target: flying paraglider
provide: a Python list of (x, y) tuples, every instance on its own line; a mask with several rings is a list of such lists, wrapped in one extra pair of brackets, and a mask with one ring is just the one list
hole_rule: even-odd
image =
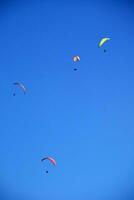
[[(26, 94), (26, 90), (25, 86), (21, 83), (20, 82), (16, 82), (13, 84), (17, 86), (24, 92), (22, 93)], [(13, 93), (13, 96), (15, 96), (15, 93)]]
[[(42, 161), (46, 160), (50, 161), (51, 164), (55, 166), (56, 166), (57, 162), (56, 164), (56, 160), (51, 157), (45, 157), (40, 160)], [(48, 173), (48, 170), (46, 170), (46, 173)]]
[[(74, 56), (73, 59), (74, 63), (76, 63), (80, 61), (80, 57), (78, 56)], [(77, 68), (74, 68), (74, 71), (77, 71)]]
[[(104, 39), (103, 37), (100, 41), (98, 47), (99, 45), (99, 48), (103, 46), (106, 42), (110, 40), (110, 38), (106, 37)], [(105, 48), (104, 51), (105, 52), (106, 52)]]

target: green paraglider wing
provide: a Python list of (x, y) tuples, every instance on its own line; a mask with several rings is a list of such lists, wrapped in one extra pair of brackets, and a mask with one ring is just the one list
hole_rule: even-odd
[(99, 47), (102, 47), (104, 43), (110, 40), (110, 38), (105, 37), (104, 39), (103, 37), (99, 43)]

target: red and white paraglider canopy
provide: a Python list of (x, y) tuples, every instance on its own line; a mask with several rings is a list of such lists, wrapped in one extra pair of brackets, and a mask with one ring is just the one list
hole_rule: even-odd
[(41, 159), (41, 161), (48, 160), (55, 166), (56, 166), (57, 162), (56, 164), (56, 160), (51, 157), (45, 157)]

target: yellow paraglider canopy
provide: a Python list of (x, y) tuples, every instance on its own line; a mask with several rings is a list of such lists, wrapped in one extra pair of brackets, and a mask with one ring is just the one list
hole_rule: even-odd
[(110, 38), (106, 37), (104, 39), (103, 37), (99, 43), (99, 47), (102, 47), (104, 43), (110, 40)]

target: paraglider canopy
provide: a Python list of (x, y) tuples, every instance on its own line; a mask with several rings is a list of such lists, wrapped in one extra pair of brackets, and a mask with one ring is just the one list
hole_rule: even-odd
[(99, 48), (103, 46), (106, 42), (110, 40), (110, 38), (106, 37), (104, 39), (103, 37), (100, 41), (98, 47), (99, 45)]
[[(14, 82), (13, 84), (17, 86), (22, 90), (25, 95), (26, 93), (26, 89), (24, 85), (22, 83), (18, 82)], [(15, 97), (15, 92), (14, 95)]]
[(41, 159), (41, 161), (48, 160), (55, 166), (56, 166), (57, 162), (56, 164), (56, 160), (51, 157), (45, 157)]
[(80, 61), (80, 57), (78, 56), (74, 56), (73, 59), (74, 62), (76, 62)]

